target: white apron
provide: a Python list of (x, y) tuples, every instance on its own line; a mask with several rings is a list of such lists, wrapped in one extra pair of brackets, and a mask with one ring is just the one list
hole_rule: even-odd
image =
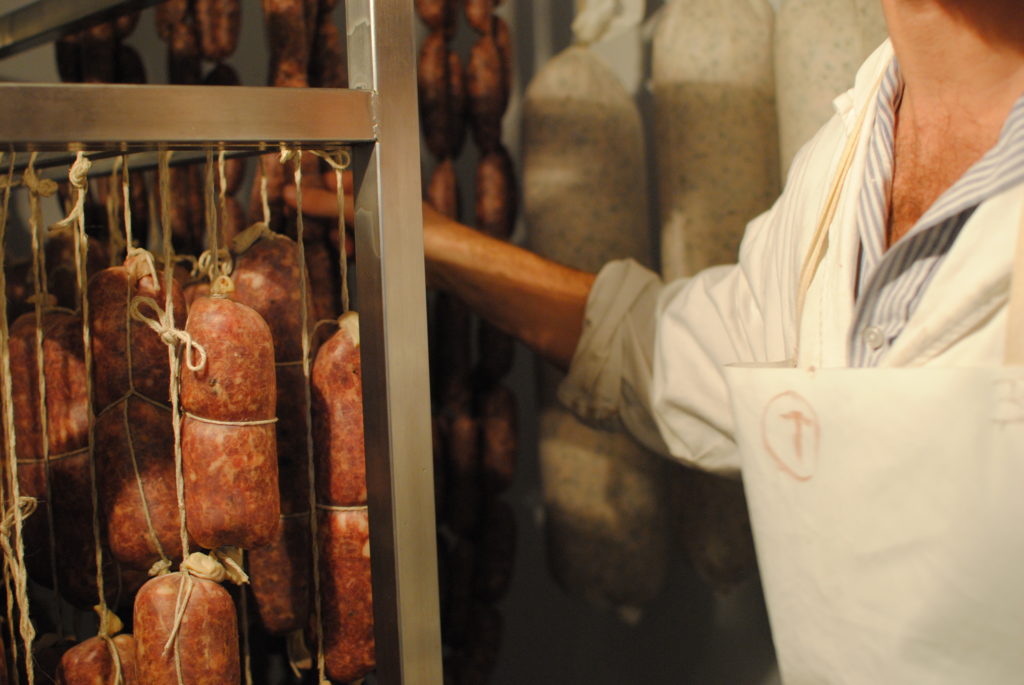
[[(784, 681), (789, 685), (830, 683), (991, 685), (1024, 681), (1024, 291), (1024, 238), (1019, 238), (1009, 313), (1006, 365), (1000, 368), (898, 368), (830, 369), (795, 368), (792, 362), (771, 366), (733, 366), (725, 370), (736, 420), (738, 444), (774, 640)], [(802, 336), (814, 334), (821, 304), (806, 296), (827, 247), (827, 235), (857, 142), (851, 139), (801, 279)]]

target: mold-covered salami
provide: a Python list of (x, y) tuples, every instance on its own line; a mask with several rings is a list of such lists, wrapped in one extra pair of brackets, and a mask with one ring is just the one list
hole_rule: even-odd
[(324, 649), (327, 673), (330, 679), (345, 682), (357, 680), (371, 671), (375, 665), (369, 531), (367, 509), (343, 510), (323, 510), (319, 511), (320, 584), (322, 597)]
[(187, 368), (182, 371), (181, 401), (185, 416), (182, 429), (182, 451), (187, 527), (200, 546), (212, 549), (223, 546), (235, 546), (250, 549), (269, 543), (277, 533), (280, 513), (275, 425), (276, 389), (273, 342), (268, 324), (253, 309), (219, 294), (215, 283), (212, 296), (196, 299), (187, 317), (186, 332), (206, 351), (205, 364), (198, 370)]
[(339, 330), (321, 347), (313, 367), (312, 376), (315, 422), (314, 445), (316, 454), (318, 495), (320, 503), (338, 506), (352, 506), (366, 503), (366, 491), (360, 356), (358, 314), (349, 311), (339, 319)]
[[(180, 572), (153, 578), (142, 587), (135, 601), (134, 624), (139, 681), (143, 685), (171, 685), (182, 682), (186, 685), (222, 685), (241, 682), (236, 611), (230, 594), (216, 582), (193, 576), (187, 581)], [(176, 639), (176, 650), (180, 658), (180, 682), (176, 669), (175, 648), (165, 653), (164, 648), (174, 629), (177, 604), (181, 582), (189, 582), (193, 585), (184, 609)]]
[(655, 106), (656, 164), (661, 215), (663, 276), (669, 280), (693, 274), (709, 265), (734, 263), (746, 224), (772, 205), (779, 192), (778, 134), (773, 63), (773, 34), (774, 12), (768, 0), (675, 0), (666, 4), (656, 28), (652, 45), (652, 80)]
[[(532, 248), (542, 255), (578, 269), (596, 272), (607, 260), (630, 257), (643, 263), (651, 261), (648, 230), (623, 231), (622, 226), (646, 227), (648, 219), (643, 127), (635, 101), (612, 71), (591, 50), (577, 46), (565, 50), (543, 67), (528, 87), (524, 107), (524, 208)], [(599, 431), (579, 423), (571, 414), (550, 402), (541, 417), (539, 454), (545, 503), (549, 566), (560, 583), (568, 590), (608, 606), (637, 605), (652, 600), (662, 588), (667, 573), (669, 534), (665, 513), (667, 505), (662, 461), (623, 435)], [(542, 390), (550, 397), (559, 378), (547, 378)]]
[[(71, 648), (62, 656), (57, 673), (56, 685), (140, 685), (136, 662), (136, 646), (134, 638), (127, 634), (120, 634), (111, 639), (116, 655), (111, 651), (111, 644), (99, 637), (90, 638)], [(119, 662), (121, 681), (116, 679)]]

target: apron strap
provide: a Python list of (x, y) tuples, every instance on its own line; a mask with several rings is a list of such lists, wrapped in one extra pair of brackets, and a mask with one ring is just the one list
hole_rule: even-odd
[[(826, 202), (812, 238), (811, 247), (802, 264), (797, 295), (796, 320), (797, 327), (796, 346), (793, 356), (794, 362), (798, 362), (800, 346), (800, 332), (807, 295), (814, 278), (828, 248), (828, 234), (838, 209), (840, 200), (861, 139), (868, 112), (872, 110), (870, 98), (862, 108), (852, 133), (842, 154), (836, 174), (829, 188)], [(877, 94), (885, 75), (884, 69), (871, 92)]]
[(1024, 206), (1022, 206), (1018, 236), (1014, 259), (1008, 306), (1007, 335), (1004, 357), (1004, 363), (1008, 366), (1024, 366)]

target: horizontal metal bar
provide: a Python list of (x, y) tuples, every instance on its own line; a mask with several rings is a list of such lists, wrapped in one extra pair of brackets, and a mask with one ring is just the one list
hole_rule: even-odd
[(53, 40), (66, 31), (77, 30), (108, 19), (123, 13), (140, 9), (156, 4), (162, 0), (39, 0), (0, 16), (0, 59)]
[[(57, 180), (66, 180), (70, 166), (74, 163), (76, 155), (71, 152), (40, 152), (35, 159), (33, 165), (39, 177)], [(89, 176), (109, 175), (122, 154), (108, 151), (87, 151), (91, 164)], [(159, 167), (160, 154), (155, 152), (129, 152), (127, 163), (129, 171), (145, 171)], [(179, 166), (205, 164), (206, 158), (205, 150), (175, 151), (169, 166)], [(226, 152), (226, 159), (251, 157), (263, 153), (277, 151), (274, 147), (261, 146), (241, 149), (235, 148)], [(14, 161), (14, 172), (20, 174), (28, 167), (30, 156), (27, 152), (16, 157)], [(334, 156), (350, 147), (339, 145), (326, 145), (315, 148)], [(10, 160), (6, 157), (0, 165), (0, 177), (8, 171)], [(218, 147), (210, 144), (209, 149), (218, 152)]]
[(374, 95), (368, 91), (342, 89), (81, 84), (0, 84), (0, 145), (9, 150), (70, 150), (102, 149), (121, 151), (144, 150), (160, 145), (174, 149), (187, 149), (213, 143), (230, 147), (251, 147), (260, 143), (316, 145), (368, 142), (375, 140)]

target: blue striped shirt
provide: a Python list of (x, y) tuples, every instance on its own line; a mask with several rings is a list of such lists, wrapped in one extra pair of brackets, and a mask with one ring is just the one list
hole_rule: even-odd
[(925, 290), (965, 224), (982, 201), (1024, 181), (1024, 95), (1015, 103), (996, 144), (929, 208), (908, 233), (886, 252), (885, 245), (893, 172), (895, 117), (902, 96), (904, 84), (898, 63), (894, 59), (883, 79), (877, 98), (877, 115), (868, 144), (864, 184), (859, 196), (856, 221), (861, 241), (861, 253), (855, 317), (850, 337), (851, 366), (866, 367), (878, 365), (887, 350), (904, 329), (918, 305)]

